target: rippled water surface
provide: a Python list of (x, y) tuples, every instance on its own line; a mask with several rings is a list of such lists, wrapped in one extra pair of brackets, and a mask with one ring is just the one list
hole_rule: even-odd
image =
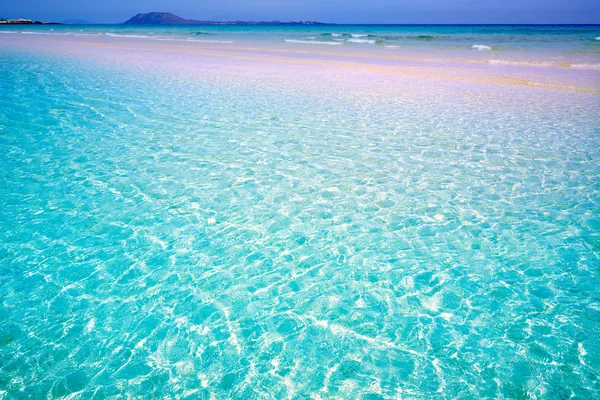
[(598, 52), (600, 44), (600, 25), (406, 25), (335, 25), (331, 24), (313, 25), (127, 25), (120, 24), (115, 25), (99, 24), (101, 25), (0, 25), (0, 35), (15, 33), (28, 35), (67, 36), (95, 36), (126, 37), (134, 39), (181, 40), (204, 42), (232, 42), (247, 41), (268, 43), (281, 42), (288, 40), (300, 40), (308, 42), (351, 45), (368, 44), (412, 46), (425, 46), (431, 49), (470, 47), (477, 43), (483, 43), (489, 46), (497, 46), (497, 50), (509, 48), (524, 50), (554, 49), (560, 51), (586, 50)]
[(5, 25), (0, 25), (0, 40), (23, 38), (116, 41), (123, 40), (173, 45), (269, 47), (291, 52), (304, 51), (368, 52), (385, 57), (401, 57), (410, 54), (414, 57), (431, 61), (456, 57), (497, 65), (535, 66), (541, 68), (556, 67), (600, 71), (600, 25), (335, 25), (331, 24), (303, 25), (126, 25)]
[(573, 398), (590, 399), (600, 397), (600, 102), (597, 94), (482, 84), (424, 81), (400, 77), (372, 88), (365, 76), (278, 80), (217, 72), (189, 76), (132, 65), (111, 65), (61, 55), (3, 49), (0, 58), (0, 398), (284, 398)]

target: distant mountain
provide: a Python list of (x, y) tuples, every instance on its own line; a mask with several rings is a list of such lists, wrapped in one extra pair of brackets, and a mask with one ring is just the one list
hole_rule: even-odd
[(129, 25), (325, 25), (325, 23), (310, 21), (289, 22), (271, 21), (261, 21), (257, 22), (251, 21), (232, 21), (224, 22), (191, 20), (182, 18), (171, 13), (161, 12), (152, 12), (148, 13), (140, 13), (123, 23)]
[(201, 21), (188, 20), (175, 15), (171, 13), (159, 12), (151, 12), (149, 13), (140, 13), (129, 19), (123, 24), (132, 25), (154, 25), (177, 24), (199, 24)]

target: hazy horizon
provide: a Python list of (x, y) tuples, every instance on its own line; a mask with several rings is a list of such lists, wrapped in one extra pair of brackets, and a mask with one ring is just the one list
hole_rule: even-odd
[(510, 0), (501, 2), (496, 0), (461, 0), (448, 4), (441, 0), (409, 1), (375, 0), (367, 6), (355, 0), (342, 2), (335, 0), (316, 2), (302, 2), (298, 0), (290, 0), (280, 3), (269, 0), (258, 0), (249, 4), (240, 0), (224, 0), (218, 4), (198, 5), (191, 0), (177, 0), (169, 2), (154, 0), (146, 2), (140, 0), (122, 1), (108, 0), (101, 3), (80, 3), (74, 0), (57, 0), (51, 4), (42, 0), (29, 0), (16, 4), (6, 4), (0, 7), (0, 18), (25, 18), (37, 20), (59, 22), (69, 19), (77, 19), (100, 23), (121, 23), (139, 13), (156, 12), (169, 12), (187, 19), (221, 21), (241, 20), (252, 21), (294, 21), (305, 20), (343, 24), (549, 24), (600, 24), (600, 4), (591, 0), (577, 0), (573, 1), (559, 0), (544, 1), (540, 0)]

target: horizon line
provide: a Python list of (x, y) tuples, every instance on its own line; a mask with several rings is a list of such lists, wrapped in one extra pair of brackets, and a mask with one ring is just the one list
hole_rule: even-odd
[[(228, 24), (234, 25), (239, 22), (247, 23), (278, 24), (297, 24), (303, 26), (334, 25), (343, 26), (348, 25), (357, 26), (355, 25), (374, 26), (429, 26), (433, 25), (446, 26), (487, 26), (491, 25), (534, 26), (572, 26), (576, 25), (587, 26), (600, 26), (600, 22), (594, 23), (524, 23), (496, 22), (454, 23), (450, 22), (436, 23), (380, 23), (348, 22), (341, 23), (331, 22), (326, 22), (311, 20), (283, 21), (279, 20), (246, 20), (212, 21), (208, 20), (197, 23), (177, 24), (179, 23), (149, 24), (126, 24), (129, 26), (184, 26), (205, 25)], [(125, 22), (95, 22), (91, 21), (87, 23), (65, 23), (53, 21), (40, 21), (46, 23), (58, 23), (64, 25), (126, 25)], [(39, 21), (27, 18), (5, 18), (8, 20), (24, 19), (34, 21)], [(80, 18), (66, 18), (63, 20), (76, 19)]]

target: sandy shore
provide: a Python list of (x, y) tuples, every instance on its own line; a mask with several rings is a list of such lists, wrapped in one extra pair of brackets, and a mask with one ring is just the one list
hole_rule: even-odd
[(0, 48), (27, 49), (42, 52), (57, 52), (75, 56), (96, 57), (105, 61), (112, 59), (119, 63), (128, 62), (166, 67), (193, 72), (194, 68), (211, 69), (222, 72), (224, 68), (230, 73), (287, 77), (303, 75), (322, 76), (330, 74), (353, 74), (370, 75), (373, 83), (398, 77), (408, 77), (422, 79), (492, 84), (593, 93), (600, 93), (600, 70), (558, 63), (547, 65), (516, 65), (480, 57), (471, 53), (458, 53), (442, 57), (422, 52), (379, 49), (360, 50), (337, 48), (322, 49), (323, 46), (301, 45), (293, 49), (283, 45), (260, 46), (255, 43), (213, 43), (207, 44), (172, 42), (167, 41), (161, 42), (136, 39), (88, 36), (76, 37), (70, 36), (16, 35), (0, 34)]

